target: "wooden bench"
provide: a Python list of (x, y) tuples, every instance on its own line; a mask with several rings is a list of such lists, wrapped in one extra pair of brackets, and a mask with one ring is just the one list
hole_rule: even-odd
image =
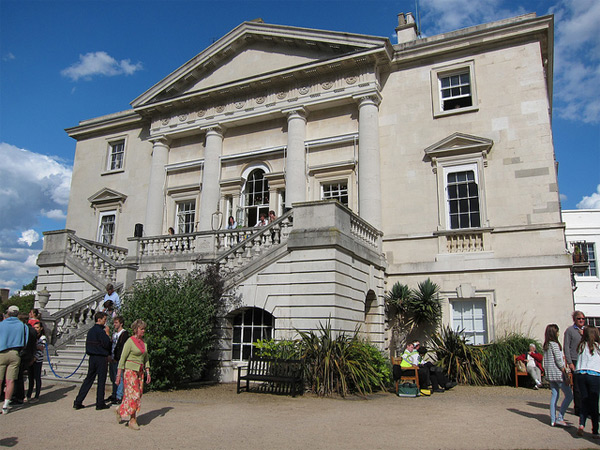
[[(527, 376), (528, 378), (529, 374), (525, 371), (519, 371), (517, 365), (517, 357), (520, 355), (513, 355), (513, 361), (515, 373), (515, 387), (519, 388), (517, 387), (519, 386), (518, 381), (518, 377), (521, 376)], [(524, 363), (527, 364), (526, 360)]]
[[(237, 393), (239, 394), (242, 388), (241, 385), (242, 380), (246, 382), (245, 390), (249, 392), (249, 385), (250, 381), (263, 383), (259, 387), (258, 392), (266, 392), (284, 394), (290, 393), (294, 398), (298, 392), (302, 394), (304, 387), (302, 362), (298, 360), (277, 359), (257, 357), (251, 357), (248, 362), (247, 366), (238, 367)], [(246, 374), (242, 375), (242, 370), (246, 370)]]

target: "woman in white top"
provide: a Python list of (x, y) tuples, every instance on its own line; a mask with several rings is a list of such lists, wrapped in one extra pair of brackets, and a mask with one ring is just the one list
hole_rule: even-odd
[(591, 418), (592, 424), (592, 437), (598, 439), (599, 437), (598, 421), (600, 388), (600, 334), (597, 328), (589, 326), (584, 328), (582, 339), (577, 348), (578, 358), (575, 373), (576, 379), (581, 393), (582, 407), (580, 413), (579, 427), (577, 434), (582, 436), (588, 414)]
[[(543, 346), (544, 355), (543, 362), (546, 378), (550, 382), (551, 394), (550, 413), (552, 426), (566, 426), (564, 419), (564, 415), (573, 398), (573, 394), (567, 382), (568, 378), (566, 375), (566, 365), (562, 348), (558, 340), (559, 327), (555, 324), (550, 324), (546, 327), (545, 334), (545, 340)], [(558, 414), (556, 414), (556, 407), (558, 402), (559, 394), (561, 389), (565, 395)]]

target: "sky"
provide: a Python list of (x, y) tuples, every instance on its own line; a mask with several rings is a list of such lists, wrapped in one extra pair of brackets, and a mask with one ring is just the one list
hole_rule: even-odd
[(600, 32), (600, 0), (417, 0), (312, 0), (242, 1), (202, 0), (102, 0), (52, 1), (0, 0), (0, 162), (0, 256), (0, 287), (18, 290), (37, 274), (36, 258), (42, 247), (43, 231), (64, 229), (76, 142), (67, 136), (63, 129), (77, 125), (79, 121), (129, 109), (131, 101), (244, 21), (260, 18), (269, 23), (387, 37), (394, 44), (398, 12), (413, 12), (419, 20), (422, 36), (428, 36), (532, 12), (540, 15), (555, 14), (555, 54), (553, 110), (553, 129), (556, 158), (559, 164), (559, 188), (563, 209), (600, 209)]

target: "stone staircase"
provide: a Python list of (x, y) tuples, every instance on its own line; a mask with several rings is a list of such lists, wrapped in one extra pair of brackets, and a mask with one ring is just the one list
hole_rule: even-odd
[(67, 344), (61, 348), (56, 348), (56, 355), (50, 354), (50, 362), (45, 356), (43, 366), (43, 380), (54, 381), (66, 381), (78, 383), (82, 382), (86, 375), (88, 366), (87, 357), (82, 361), (85, 355), (85, 337), (76, 339), (73, 343)]

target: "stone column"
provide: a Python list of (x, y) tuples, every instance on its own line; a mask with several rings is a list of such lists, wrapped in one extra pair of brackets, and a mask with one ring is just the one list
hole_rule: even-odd
[(359, 102), (359, 141), (358, 164), (358, 183), (359, 215), (377, 229), (381, 229), (381, 201), (380, 168), (379, 131), (378, 114), (378, 106), (381, 98), (377, 93), (357, 98)]
[(288, 124), (286, 166), (286, 207), (291, 207), (293, 203), (306, 201), (306, 175), (305, 146), (306, 124), (306, 113), (304, 109), (300, 108), (283, 112), (288, 114)]
[(198, 223), (198, 231), (208, 231), (212, 229), (212, 214), (217, 211), (219, 200), (220, 202), (220, 157), (222, 152), (223, 138), (223, 132), (221, 127), (216, 125), (206, 129), (206, 137), (202, 184), (201, 199)]
[(162, 234), (162, 230), (164, 209), (164, 190), (166, 178), (166, 174), (165, 167), (168, 162), (169, 147), (168, 141), (164, 136), (156, 139), (152, 140), (153, 145), (149, 184), (148, 189), (146, 212), (144, 227), (144, 234), (147, 236), (154, 236)]

